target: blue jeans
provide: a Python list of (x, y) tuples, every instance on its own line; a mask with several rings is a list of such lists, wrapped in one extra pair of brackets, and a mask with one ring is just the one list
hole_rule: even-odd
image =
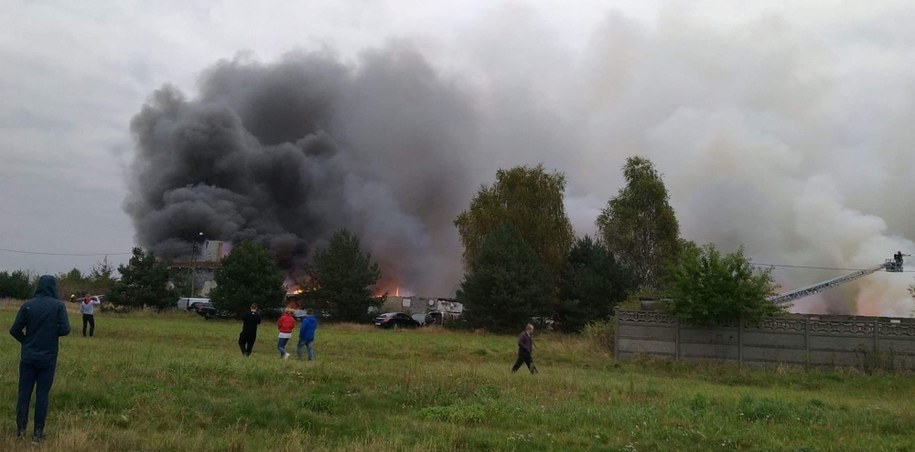
[(289, 340), (289, 338), (279, 338), (278, 341), (278, 345), (277, 347), (281, 358), (285, 357), (286, 351), (286, 346)]
[(20, 361), (17, 410), (16, 414), (17, 431), (23, 432), (27, 429), (31, 395), (33, 390), (37, 385), (36, 398), (36, 406), (34, 420), (34, 430), (36, 434), (41, 434), (44, 430), (49, 404), (49, 394), (54, 378), (56, 367), (56, 359), (49, 361)]
[(314, 360), (313, 339), (309, 340), (300, 337), (297, 345), (296, 352), (298, 358), (301, 359), (303, 355), (302, 352), (303, 347), (307, 347), (307, 358), (309, 361)]

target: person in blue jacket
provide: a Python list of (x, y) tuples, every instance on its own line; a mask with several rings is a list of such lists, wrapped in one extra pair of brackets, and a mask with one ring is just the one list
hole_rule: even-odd
[(301, 359), (303, 355), (302, 351), (303, 347), (307, 348), (307, 359), (310, 361), (314, 360), (314, 353), (313, 344), (317, 327), (317, 320), (312, 309), (308, 309), (305, 316), (301, 320), (299, 339), (296, 350), (298, 359)]
[(19, 376), (18, 397), (16, 414), (17, 436), (23, 438), (26, 432), (32, 392), (36, 389), (33, 442), (41, 442), (45, 436), (44, 431), (49, 402), (49, 394), (55, 374), (59, 345), (59, 337), (68, 335), (71, 330), (65, 305), (57, 299), (58, 294), (56, 278), (49, 275), (43, 275), (39, 279), (34, 298), (27, 301), (21, 306), (9, 332), (21, 345), (21, 354), (19, 366)]

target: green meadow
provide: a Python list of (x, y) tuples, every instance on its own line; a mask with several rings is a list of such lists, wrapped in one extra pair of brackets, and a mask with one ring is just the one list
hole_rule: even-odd
[[(795, 450), (800, 451), (915, 450), (915, 381), (910, 374), (865, 374), (850, 370), (818, 371), (784, 368), (762, 370), (726, 365), (696, 365), (651, 361), (618, 362), (579, 336), (537, 333), (534, 357), (540, 373), (508, 372), (516, 353), (515, 337), (434, 328), (410, 331), (380, 331), (366, 325), (320, 325), (316, 342), (316, 362), (278, 359), (275, 325), (262, 323), (253, 357), (242, 357), (236, 345), (240, 322), (206, 321), (190, 313), (97, 314), (96, 338), (82, 338), (78, 313), (71, 311), (72, 335), (62, 338), (45, 443), (36, 446), (16, 440), (14, 418), (20, 346), (4, 333), (0, 358), (0, 395), (6, 420), (0, 423), (0, 450), (125, 451), (499, 450)], [(0, 323), (8, 330), (19, 303), (1, 302)]]

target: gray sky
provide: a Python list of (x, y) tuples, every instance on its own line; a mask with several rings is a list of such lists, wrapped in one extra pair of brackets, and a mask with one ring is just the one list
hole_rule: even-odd
[[(593, 218), (621, 185), (620, 167), (628, 154), (646, 154), (664, 174), (685, 238), (731, 250), (742, 244), (755, 262), (860, 268), (877, 264), (897, 249), (914, 252), (915, 222), (912, 217), (915, 130), (910, 126), (915, 109), (915, 8), (907, 2), (753, 2), (749, 8), (730, 1), (646, 2), (335, 1), (331, 2), (42, 2), (2, 1), (0, 56), (0, 249), (99, 256), (53, 256), (0, 252), (0, 270), (29, 269), (39, 273), (86, 270), (110, 252), (109, 263), (123, 263), (135, 241), (134, 226), (122, 207), (135, 146), (128, 125), (154, 91), (167, 83), (194, 99), (201, 74), (220, 60), (242, 57), (270, 65), (291, 51), (331, 50), (345, 64), (359, 66), (362, 52), (404, 42), (423, 56), (440, 77), (465, 95), (479, 126), (469, 133), (475, 145), (467, 151), (468, 191), (491, 181), (496, 167), (543, 163), (568, 175), (567, 210), (579, 233), (593, 233)], [(912, 275), (878, 274), (834, 295), (804, 299), (799, 310), (821, 311), (858, 301), (846, 311), (910, 316), (915, 306), (906, 292)], [(830, 272), (777, 270), (780, 282), (791, 288), (836, 275)]]

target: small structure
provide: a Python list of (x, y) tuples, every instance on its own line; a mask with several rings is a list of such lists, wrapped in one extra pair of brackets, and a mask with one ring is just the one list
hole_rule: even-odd
[(454, 319), (459, 318), (463, 312), (463, 305), (451, 298), (435, 298), (408, 296), (387, 296), (380, 309), (381, 312), (402, 312), (410, 314), (427, 314), (440, 313), (441, 320)]

